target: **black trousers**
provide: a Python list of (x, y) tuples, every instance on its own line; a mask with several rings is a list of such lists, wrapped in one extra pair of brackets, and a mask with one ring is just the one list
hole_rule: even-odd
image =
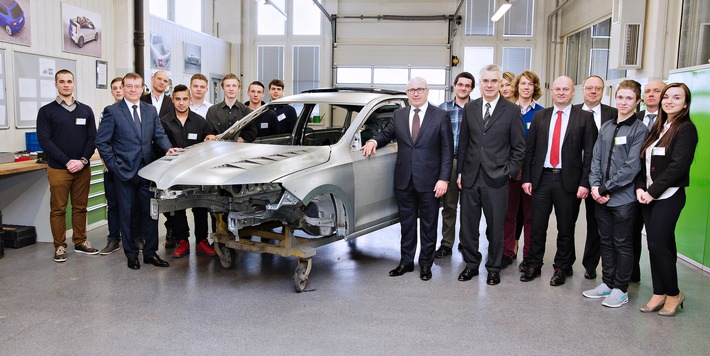
[(627, 291), (633, 267), (633, 253), (632, 230), (635, 218), (636, 202), (633, 202), (619, 206), (610, 207), (605, 204), (597, 204), (595, 210), (598, 223), (600, 239), (602, 271), (602, 281), (610, 288), (617, 288), (624, 292)]
[(640, 281), (640, 261), (642, 250), (642, 232), (644, 225), (643, 215), (641, 205), (640, 203), (636, 202), (636, 210), (634, 222), (632, 230), (633, 254), (633, 267), (631, 277), (631, 281)]
[[(137, 175), (129, 181), (121, 181), (117, 175), (113, 175), (117, 193), (120, 221), (120, 227), (122, 243), (125, 255), (129, 258), (137, 258), (139, 251), (134, 242), (141, 234), (144, 238), (143, 257), (147, 258), (155, 255), (158, 247), (158, 221), (152, 218), (150, 214), (150, 200), (154, 194), (149, 190), (150, 186), (150, 182), (142, 178)], [(138, 230), (136, 225), (141, 226)]]
[[(209, 212), (207, 208), (192, 208), (193, 217), (194, 217), (195, 238), (196, 244), (203, 240), (207, 239), (208, 235), (208, 218)], [(211, 219), (214, 221), (214, 218)]]
[(677, 251), (675, 237), (675, 229), (678, 219), (686, 201), (686, 196), (684, 188), (680, 188), (674, 195), (666, 199), (653, 201), (649, 204), (642, 205), (644, 219), (646, 226), (647, 240), (653, 285), (653, 294), (675, 296), (679, 294), (677, 271), (676, 263), (677, 259)]
[(419, 192), (415, 190), (413, 183), (410, 178), (410, 183), (406, 189), (399, 189), (395, 188), (395, 194), (398, 202), (401, 230), (401, 254), (400, 265), (412, 266), (416, 252), (417, 242), (417, 218), (419, 218), (420, 232), (421, 236), (419, 262), (420, 267), (431, 267), (433, 263), (434, 259), (437, 236), (438, 215), (439, 207), (439, 199), (435, 197), (433, 190), (425, 192)]
[(579, 210), (580, 202), (576, 196), (576, 192), (571, 193), (566, 191), (563, 184), (561, 174), (543, 171), (538, 187), (532, 191), (532, 225), (530, 257), (529, 262), (531, 267), (541, 268), (543, 264), (549, 219), (553, 208), (554, 208), (557, 224), (557, 251), (555, 255), (553, 267), (557, 268), (566, 269), (572, 266), (576, 259), (574, 240), (575, 225)]
[(500, 272), (504, 246), (504, 225), (508, 202), (509, 185), (507, 181), (502, 187), (490, 187), (485, 183), (484, 172), (480, 170), (471, 188), (464, 187), (461, 191), (461, 221), (460, 238), (463, 248), (462, 254), (467, 268), (478, 270), (483, 256), (479, 251), (479, 245), (480, 233), (479, 228), (482, 211), (485, 216), (487, 225), (486, 234), (489, 243), (488, 250), (488, 258), (486, 264), (487, 272)]

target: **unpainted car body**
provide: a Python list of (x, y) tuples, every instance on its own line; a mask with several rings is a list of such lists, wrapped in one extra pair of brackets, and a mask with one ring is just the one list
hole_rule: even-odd
[[(330, 236), (336, 234), (339, 238), (350, 239), (398, 222), (397, 204), (394, 196), (393, 179), (397, 148), (395, 141), (377, 150), (377, 154), (369, 158), (364, 157), (359, 149), (362, 144), (382, 130), (392, 118), (394, 110), (406, 105), (406, 95), (375, 92), (347, 92), (332, 90), (290, 96), (272, 102), (250, 114), (230, 128), (215, 141), (208, 141), (192, 146), (177, 154), (161, 158), (141, 170), (139, 175), (153, 182), (155, 193), (152, 209), (156, 219), (159, 213), (195, 207), (203, 207), (227, 214), (229, 230), (237, 236), (240, 229), (274, 222), (304, 231), (311, 236)], [(299, 119), (293, 132), (257, 138), (254, 143), (235, 143), (240, 130), (266, 110), (282, 104), (290, 104), (300, 109)], [(312, 123), (313, 116), (321, 116), (321, 123)]]

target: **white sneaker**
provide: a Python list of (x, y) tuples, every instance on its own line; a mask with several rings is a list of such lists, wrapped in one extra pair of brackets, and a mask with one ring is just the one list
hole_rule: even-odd
[(612, 291), (605, 283), (601, 283), (600, 285), (593, 289), (589, 290), (587, 290), (582, 293), (584, 297), (589, 298), (595, 299), (606, 298), (611, 292)]
[(608, 296), (606, 297), (602, 303), (602, 305), (607, 307), (616, 308), (620, 307), (628, 302), (628, 293), (623, 293), (619, 288), (614, 288)]

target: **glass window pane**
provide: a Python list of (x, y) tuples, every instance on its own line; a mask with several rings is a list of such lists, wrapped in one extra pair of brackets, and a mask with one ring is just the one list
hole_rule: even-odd
[[(257, 79), (266, 85), (273, 79), (284, 79), (284, 46), (257, 46)], [(264, 101), (267, 101), (269, 95), (265, 95)]]
[(678, 58), (678, 68), (687, 67), (706, 64), (710, 63), (710, 2), (701, 0), (683, 0)]
[(523, 71), (531, 68), (532, 48), (505, 48), (504, 46), (502, 54), (502, 70), (511, 72), (517, 75)]
[(336, 71), (336, 84), (371, 84), (372, 78), (372, 70), (370, 67), (364, 68), (339, 67)]
[(306, 90), (318, 88), (320, 85), (320, 61), (319, 46), (294, 46), (293, 51), (293, 94), (301, 93)]
[(520, 0), (515, 3), (504, 17), (504, 36), (513, 36), (532, 37), (534, 24), (534, 0)]
[(168, 6), (167, 1), (169, 0), (153, 0), (149, 1), (149, 10), (150, 14), (159, 17), (166, 19), (168, 19)]
[(494, 47), (464, 47), (464, 71), (470, 72), (476, 80), (476, 86), (473, 90), (470, 95), (473, 99), (480, 97), (479, 85), (478, 84), (481, 69), (487, 65), (494, 63)]
[(186, 0), (175, 0), (175, 22), (198, 32), (202, 32), (202, 1)]
[(440, 69), (411, 69), (411, 77), (421, 77), (425, 79), (429, 85), (445, 85), (446, 77), (446, 70), (442, 68)]
[(590, 60), (589, 58), (590, 67), (589, 65), (590, 70), (589, 75), (597, 75), (602, 78), (606, 78), (608, 65), (608, 60), (609, 50), (607, 49), (594, 48), (590, 50)]
[(446, 91), (442, 89), (436, 89), (430, 88), (429, 93), (427, 100), (429, 102), (437, 106), (446, 101)]
[(294, 0), (293, 5), (293, 14), (292, 18), (293, 26), (293, 35), (321, 35), (321, 19), (322, 13), (318, 7), (314, 4), (312, 0)]
[(494, 35), (494, 24), (490, 19), (496, 10), (496, 0), (466, 0), (465, 27), (465, 35), (492, 36)]
[(285, 0), (270, 0), (265, 2), (261, 1), (257, 2), (257, 35), (285, 35), (285, 23), (287, 17), (285, 11)]
[(579, 57), (580, 49), (580, 33), (576, 33), (567, 37), (567, 43), (566, 60), (565, 73), (570, 76), (574, 83), (578, 83), (581, 81), (577, 76), (579, 63), (580, 63)]
[(386, 68), (374, 68), (374, 81), (372, 81), (376, 84), (399, 84), (406, 85), (409, 79), (408, 74), (408, 69)]

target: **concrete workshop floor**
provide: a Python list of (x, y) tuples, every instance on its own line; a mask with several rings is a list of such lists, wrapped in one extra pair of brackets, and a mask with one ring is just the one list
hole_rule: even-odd
[[(294, 293), (293, 280), (296, 259), (240, 252), (234, 270), (223, 269), (217, 258), (193, 255), (175, 260), (162, 249), (158, 252), (171, 263), (170, 269), (143, 265), (139, 271), (128, 270), (122, 250), (108, 256), (77, 255), (70, 244), (67, 263), (54, 263), (52, 244), (42, 243), (15, 250), (7, 248), (5, 258), (0, 260), (0, 354), (16, 355), (230, 354), (243, 355), (300, 355), (365, 354), (410, 355), (429, 354), (526, 355), (696, 355), (709, 354), (710, 279), (707, 274), (683, 262), (678, 263), (681, 290), (688, 296), (684, 308), (675, 319), (637, 311), (652, 294), (647, 250), (642, 257), (642, 281), (631, 285), (629, 303), (618, 309), (604, 308), (599, 300), (583, 299), (581, 291), (595, 287), (602, 280), (584, 280), (581, 262), (585, 225), (582, 210), (577, 228), (577, 257), (573, 276), (562, 287), (549, 287), (555, 238), (549, 238), (543, 276), (530, 283), (520, 283), (517, 268), (510, 267), (501, 273), (502, 283), (497, 286), (486, 286), (484, 266), (480, 276), (468, 282), (456, 281), (464, 265), (460, 254), (435, 262), (432, 281), (422, 282), (417, 271), (392, 279), (387, 272), (399, 262), (399, 224), (358, 239), (354, 245), (341, 241), (317, 249), (306, 293)], [(106, 227), (91, 230), (89, 240), (99, 249), (105, 245)]]

